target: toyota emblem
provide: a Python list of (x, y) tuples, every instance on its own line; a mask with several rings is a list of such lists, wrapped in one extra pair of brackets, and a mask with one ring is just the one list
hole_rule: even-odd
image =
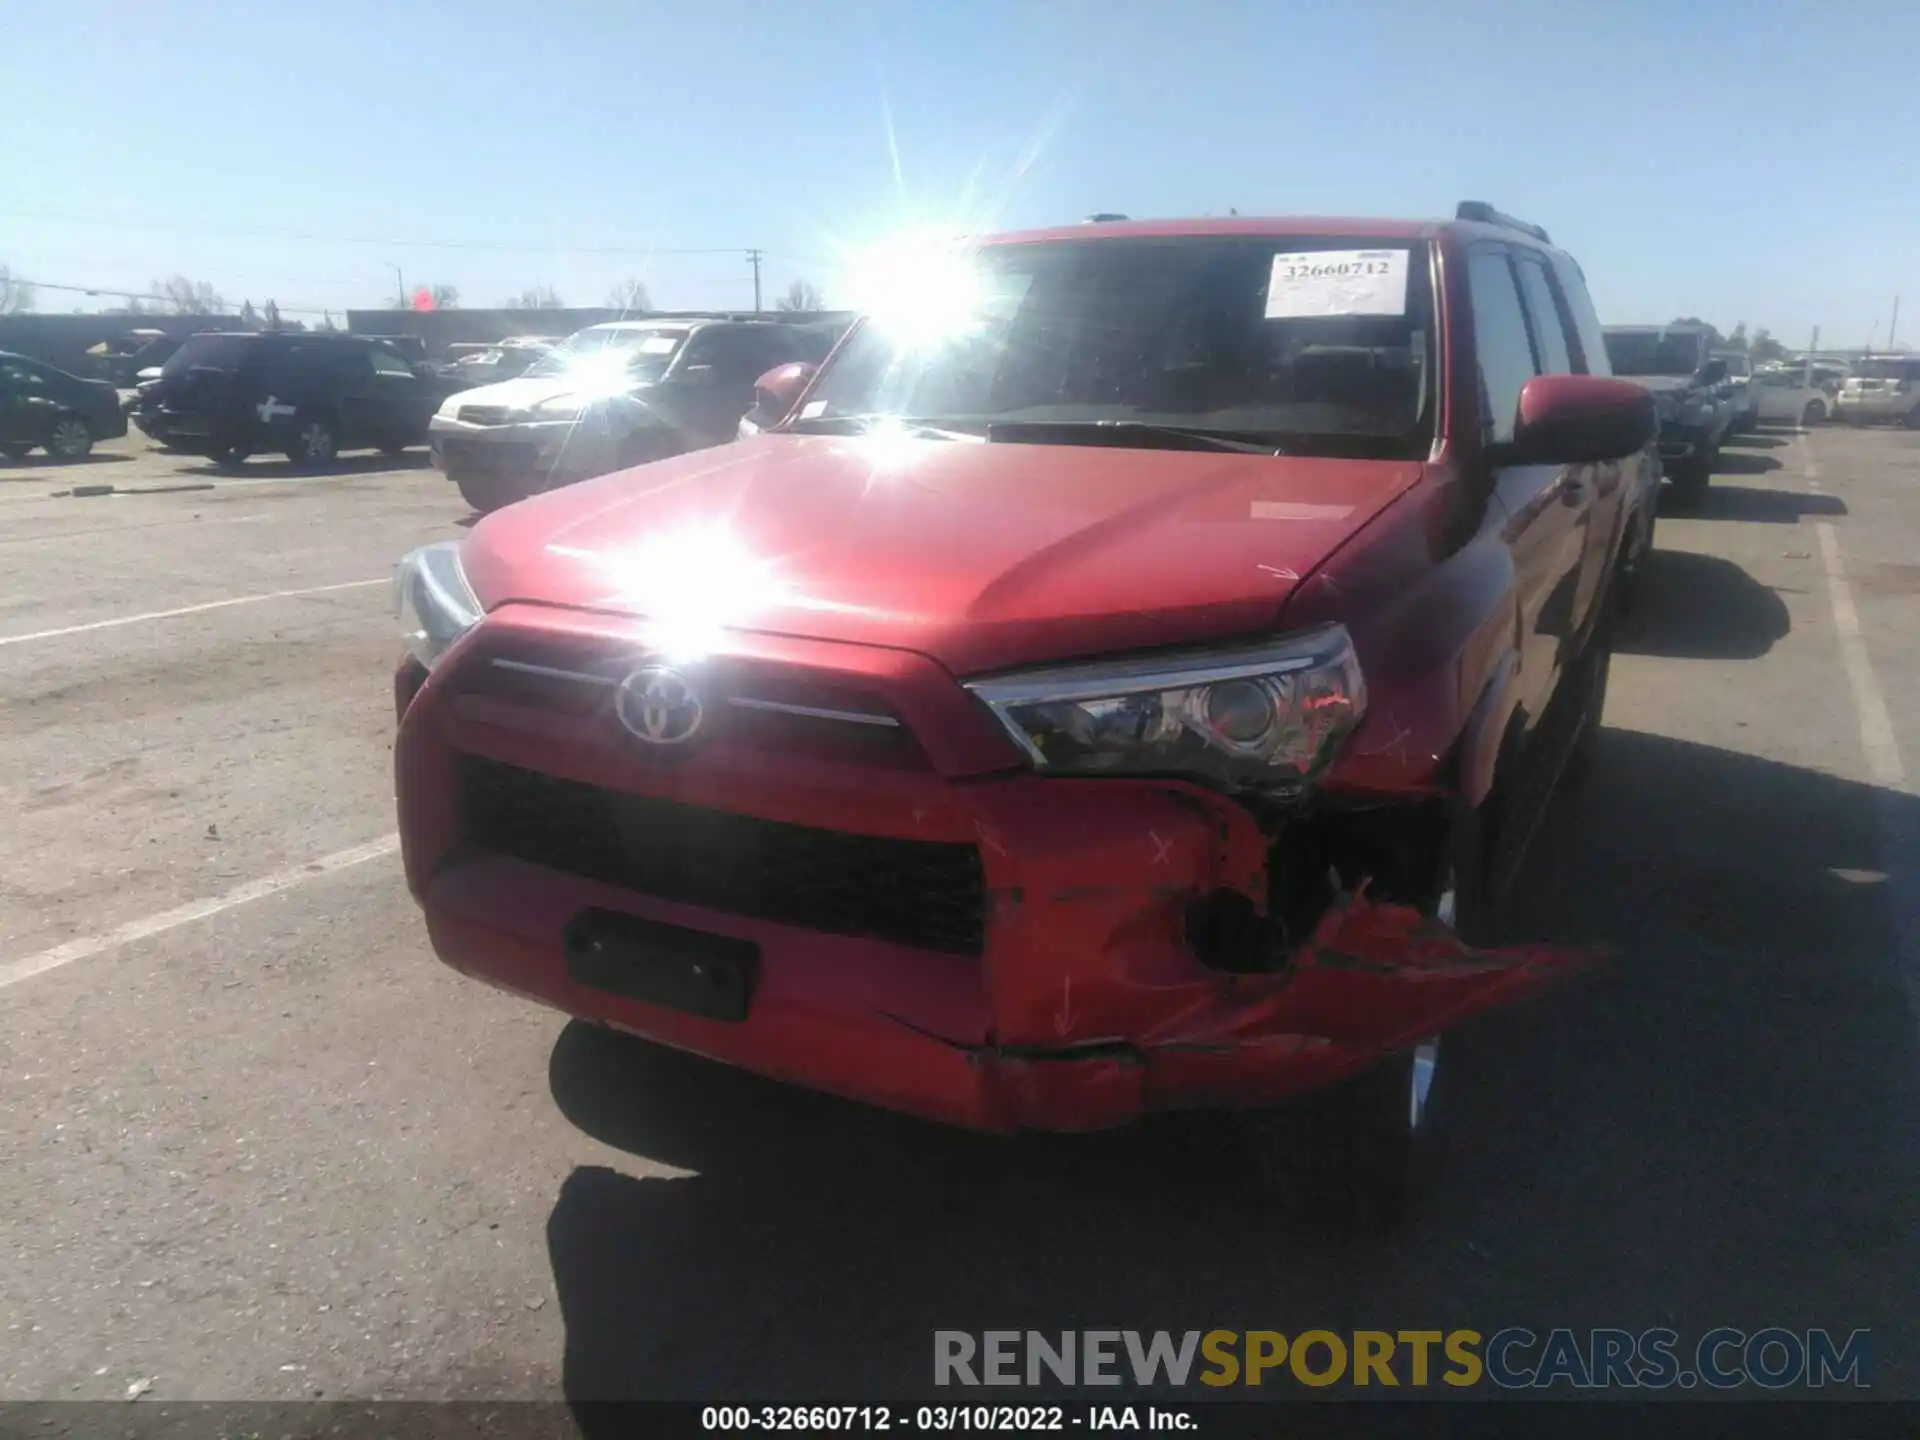
[(681, 745), (696, 736), (704, 719), (704, 707), (697, 691), (682, 674), (666, 666), (650, 665), (631, 673), (619, 686), (615, 702), (616, 713), (622, 724), (637, 738), (649, 744), (661, 746)]

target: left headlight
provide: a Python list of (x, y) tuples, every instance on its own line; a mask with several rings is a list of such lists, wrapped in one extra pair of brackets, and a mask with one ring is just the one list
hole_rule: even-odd
[(484, 610), (467, 581), (459, 559), (459, 542), (441, 542), (414, 549), (395, 566), (392, 582), (393, 607), (409, 651), (430, 670), (451, 645), (483, 618)]
[(1061, 667), (973, 681), (966, 687), (988, 705), (1041, 772), (1074, 775), (1168, 775), (1200, 780), (1229, 790), (1262, 792), (1278, 799), (1296, 799), (1321, 777), (1366, 710), (1366, 692), (1361, 670), (1345, 627), (1331, 625), (1248, 646)]

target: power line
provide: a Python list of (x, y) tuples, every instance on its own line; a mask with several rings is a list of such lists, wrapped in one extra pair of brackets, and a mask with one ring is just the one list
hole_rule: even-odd
[(531, 245), (481, 241), (417, 240), (341, 235), (262, 228), (225, 228), (183, 225), (42, 212), (6, 210), (0, 213), (7, 218), (110, 226), (123, 229), (141, 229), (232, 238), (267, 238), (323, 243), (385, 246), (395, 248), (424, 248), (544, 254), (645, 256), (662, 255), (750, 255), (752, 247), (708, 247)]
[[(82, 286), (48, 282), (15, 276), (17, 282), (38, 289), (76, 293), (99, 298), (152, 301), (168, 305), (176, 304), (174, 297), (142, 292), (130, 289), (102, 285)], [(275, 304), (279, 311), (291, 313), (325, 315), (355, 307), (338, 306), (328, 307), (307, 307)]]

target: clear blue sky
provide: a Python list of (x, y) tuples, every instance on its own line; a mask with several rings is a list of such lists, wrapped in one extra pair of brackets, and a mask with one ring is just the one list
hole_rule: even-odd
[[(30, 280), (128, 287), (177, 272), (209, 281), (227, 298), (344, 308), (390, 297), (397, 263), (409, 284), (450, 282), (468, 303), (496, 303), (529, 284), (552, 284), (569, 303), (598, 304), (622, 275), (641, 275), (659, 306), (747, 305), (752, 297), (744, 255), (667, 255), (669, 249), (762, 247), (769, 299), (800, 275), (833, 292), (845, 250), (906, 220), (1002, 228), (1076, 219), (1089, 212), (1438, 214), (1473, 196), (1544, 224), (1583, 261), (1608, 321), (1661, 321), (1683, 314), (1766, 327), (1796, 346), (1819, 324), (1824, 345), (1884, 341), (1893, 295), (1907, 292), (1901, 334), (1920, 341), (1920, 5), (1624, 0), (1558, 4), (1038, 0), (542, 3), (496, 0), (296, 0), (245, 7), (205, 0), (14, 0), (0, 126), (0, 260)], [(100, 303), (42, 291), (41, 309)]]

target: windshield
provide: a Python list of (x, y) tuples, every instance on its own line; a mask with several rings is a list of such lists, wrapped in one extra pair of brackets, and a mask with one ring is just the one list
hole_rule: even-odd
[(623, 378), (643, 383), (657, 381), (662, 377), (689, 332), (683, 327), (594, 327), (577, 333), (547, 352), (525, 372), (530, 377), (563, 377), (588, 372), (599, 374), (618, 372)]
[(1605, 334), (1605, 345), (1614, 375), (1626, 377), (1691, 376), (1701, 368), (1703, 356), (1702, 336), (1697, 332), (1610, 331)]
[(1920, 374), (1920, 359), (1912, 360), (1890, 359), (1870, 359), (1862, 361), (1855, 366), (1853, 373), (1856, 378), (1880, 381), (1898, 381), (1910, 379)]
[(1235, 236), (1092, 240), (988, 247), (972, 257), (930, 257), (923, 271), (901, 277), (823, 373), (799, 422), (802, 428), (854, 417), (900, 416), (941, 428), (981, 431), (991, 422), (1112, 423), (1174, 426), (1269, 442), (1288, 451), (1399, 456), (1423, 452), (1431, 434), (1433, 327), (1425, 248), (1368, 241)]
[(1751, 365), (1748, 357), (1742, 353), (1715, 351), (1713, 357), (1726, 365), (1729, 375), (1735, 378), (1749, 378), (1752, 373)]

